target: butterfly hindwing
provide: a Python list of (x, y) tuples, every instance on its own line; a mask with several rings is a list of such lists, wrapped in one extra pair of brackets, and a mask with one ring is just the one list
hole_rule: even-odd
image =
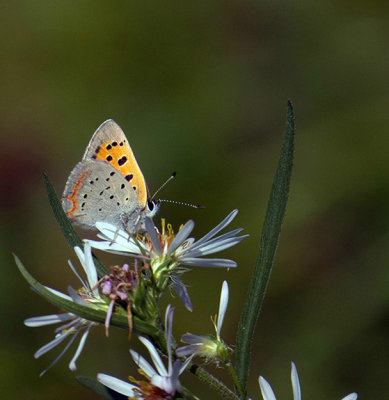
[(87, 159), (78, 163), (71, 173), (66, 184), (62, 200), (63, 207), (68, 217), (79, 226), (88, 229), (94, 229), (94, 226), (97, 221), (105, 221), (118, 226), (126, 225), (124, 219), (129, 220), (133, 214), (138, 215), (143, 207), (138, 203), (136, 192), (128, 181), (111, 165), (103, 161)]
[(145, 180), (126, 137), (124, 133), (117, 123), (112, 120), (106, 120), (95, 132), (83, 156), (83, 160), (99, 160), (108, 163), (120, 173), (134, 189), (137, 195), (138, 203), (145, 207), (148, 196), (147, 186)]

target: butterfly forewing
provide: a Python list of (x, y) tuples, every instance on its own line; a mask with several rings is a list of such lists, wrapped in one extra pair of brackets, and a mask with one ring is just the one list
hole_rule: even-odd
[(132, 187), (137, 194), (138, 202), (144, 207), (146, 203), (148, 195), (146, 184), (142, 173), (138, 165), (132, 150), (124, 133), (120, 127), (112, 120), (106, 120), (95, 132), (83, 156), (83, 160), (99, 160), (108, 163), (119, 172)]

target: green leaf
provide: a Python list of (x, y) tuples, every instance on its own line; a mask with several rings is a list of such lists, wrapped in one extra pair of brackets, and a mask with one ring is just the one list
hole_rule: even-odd
[[(76, 303), (69, 299), (61, 296), (40, 283), (28, 272), (18, 257), (14, 254), (15, 261), (21, 273), (34, 290), (46, 300), (58, 308), (77, 315), (87, 320), (97, 322), (103, 324), (105, 323), (106, 315), (107, 310), (102, 308), (100, 309)], [(138, 319), (134, 316), (133, 320), (134, 330), (149, 335), (155, 336), (159, 332), (157, 328)], [(126, 312), (121, 315), (117, 313), (113, 313), (111, 320), (110, 325), (128, 329), (128, 320)]]
[(82, 376), (76, 376), (76, 380), (81, 384), (86, 387), (90, 389), (99, 395), (111, 400), (119, 399), (124, 399), (127, 397), (120, 395), (116, 396), (108, 389), (102, 384), (96, 380), (88, 377)]
[(292, 103), (288, 100), (287, 109), (287, 122), (283, 146), (277, 170), (273, 182), (262, 232), (259, 249), (259, 254), (244, 308), (240, 320), (238, 327), (236, 347), (236, 370), (238, 378), (245, 392), (246, 389), (250, 360), (250, 354), (255, 327), (267, 288), (276, 252), (287, 203), (289, 191), (293, 161), (295, 128), (294, 123), (294, 116)]
[[(46, 175), (47, 174), (43, 174), (43, 178), (46, 188), (50, 204), (56, 219), (65, 237), (69, 244), (72, 249), (77, 246), (83, 249), (84, 245), (82, 241), (74, 229), (71, 223), (66, 215), (60, 202), (53, 186)], [(106, 267), (102, 264), (94, 254), (92, 254), (93, 258), (97, 271), (99, 277), (103, 276), (109, 272)]]

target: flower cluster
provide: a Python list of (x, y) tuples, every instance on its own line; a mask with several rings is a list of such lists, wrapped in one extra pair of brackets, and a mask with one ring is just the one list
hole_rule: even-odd
[[(226, 280), (222, 285), (218, 313), (211, 318), (215, 333), (202, 335), (186, 333), (181, 336), (182, 345), (178, 348), (173, 333), (173, 322), (174, 308), (169, 304), (162, 319), (159, 301), (166, 288), (173, 287), (188, 310), (193, 311), (193, 306), (187, 289), (181, 278), (184, 271), (191, 267), (232, 268), (238, 266), (235, 261), (222, 258), (209, 258), (205, 256), (227, 249), (241, 242), (247, 235), (239, 235), (241, 228), (222, 234), (218, 234), (238, 215), (236, 209), (207, 234), (197, 241), (190, 236), (194, 227), (194, 222), (190, 220), (181, 226), (177, 233), (163, 220), (159, 230), (150, 218), (145, 220), (146, 234), (134, 236), (106, 222), (99, 222), (95, 225), (99, 231), (98, 236), (101, 240), (84, 240), (84, 248), (74, 247), (74, 249), (87, 279), (80, 276), (69, 260), (69, 265), (80, 281), (82, 286), (78, 291), (70, 287), (68, 295), (44, 286), (44, 290), (57, 299), (59, 304), (63, 301), (67, 312), (25, 319), (26, 326), (35, 327), (58, 323), (62, 324), (55, 330), (55, 338), (35, 353), (36, 359), (67, 339), (68, 343), (59, 355), (42, 374), (55, 364), (69, 348), (80, 334), (81, 339), (68, 368), (76, 370), (76, 362), (83, 349), (91, 328), (104, 323), (107, 337), (109, 326), (116, 325), (125, 317), (130, 334), (134, 331), (149, 353), (152, 364), (130, 347), (131, 356), (145, 380), (130, 377), (128, 382), (103, 373), (97, 374), (97, 380), (103, 385), (118, 393), (133, 399), (155, 400), (159, 399), (172, 400), (178, 397), (186, 397), (188, 390), (181, 385), (180, 376), (186, 369), (199, 370), (198, 366), (189, 369), (196, 356), (227, 368), (240, 397), (223, 385), (222, 390), (230, 393), (230, 398), (243, 398), (244, 394), (232, 365), (230, 357), (232, 350), (220, 336), (229, 300), (229, 288)], [(114, 265), (98, 278), (91, 248), (127, 256), (126, 262), (122, 266)], [(277, 400), (268, 382), (261, 375), (259, 379), (260, 389), (264, 400)], [(292, 384), (294, 400), (302, 400), (296, 367), (292, 362)], [(353, 392), (342, 400), (356, 400), (357, 395)], [(162, 361), (161, 354), (167, 357), (167, 365)]]
[[(192, 304), (185, 285), (179, 275), (188, 267), (197, 265), (201, 267), (237, 267), (236, 261), (220, 258), (202, 258), (207, 255), (224, 250), (242, 241), (247, 235), (237, 236), (242, 229), (236, 229), (230, 232), (217, 236), (220, 231), (230, 224), (237, 214), (235, 209), (219, 224), (203, 237), (197, 241), (189, 237), (195, 224), (191, 220), (184, 224), (175, 235), (171, 226), (162, 221), (162, 229), (158, 231), (151, 219), (146, 219), (146, 235), (133, 236), (105, 222), (97, 222), (96, 227), (101, 231), (98, 235), (102, 241), (84, 240), (84, 252), (77, 246), (75, 250), (87, 279), (82, 279), (70, 261), (70, 266), (82, 283), (82, 288), (77, 291), (69, 287), (69, 296), (49, 288), (45, 288), (57, 295), (82, 305), (104, 312), (107, 337), (112, 315), (121, 310), (126, 309), (130, 331), (132, 330), (134, 315), (139, 321), (152, 326), (158, 326), (159, 311), (158, 306), (159, 297), (169, 283), (173, 286), (188, 309), (192, 311)], [(69, 366), (72, 370), (76, 370), (76, 361), (83, 348), (90, 329), (99, 323), (82, 317), (70, 312), (30, 318), (24, 321), (27, 326), (35, 327), (57, 323), (67, 322), (56, 329), (56, 338), (34, 353), (37, 359), (70, 336), (70, 341), (62, 352), (44, 372), (58, 361), (81, 332), (83, 332), (79, 345)], [(99, 280), (92, 257), (91, 248), (129, 256), (134, 259), (134, 269), (129, 268), (129, 264), (111, 267), (110, 271)], [(172, 318), (172, 314), (167, 313), (167, 323)], [(223, 316), (218, 323), (220, 332)], [(147, 338), (141, 337), (141, 341), (148, 343)], [(217, 333), (217, 341), (221, 344), (219, 333)], [(179, 351), (177, 357), (185, 357)], [(177, 366), (172, 371), (176, 374)], [(169, 345), (166, 350), (171, 353)], [(167, 341), (172, 340), (169, 335)]]

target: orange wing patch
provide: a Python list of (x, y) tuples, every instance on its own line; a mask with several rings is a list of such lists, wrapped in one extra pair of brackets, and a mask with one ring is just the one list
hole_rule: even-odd
[(126, 139), (124, 139), (119, 142), (115, 140), (110, 140), (103, 142), (95, 149), (95, 153), (92, 157), (93, 159), (105, 161), (112, 165), (129, 183), (135, 191), (136, 191), (139, 203), (145, 206), (148, 195), (146, 186), (143, 175), (138, 165), (131, 149)]
[(78, 192), (86, 176), (90, 174), (90, 171), (86, 171), (88, 172), (83, 173), (77, 181), (75, 185), (72, 186), (72, 193), (65, 197), (72, 203), (72, 207), (70, 210), (66, 211), (66, 215), (69, 217), (73, 217), (77, 216), (74, 213), (78, 208), (77, 198)]

